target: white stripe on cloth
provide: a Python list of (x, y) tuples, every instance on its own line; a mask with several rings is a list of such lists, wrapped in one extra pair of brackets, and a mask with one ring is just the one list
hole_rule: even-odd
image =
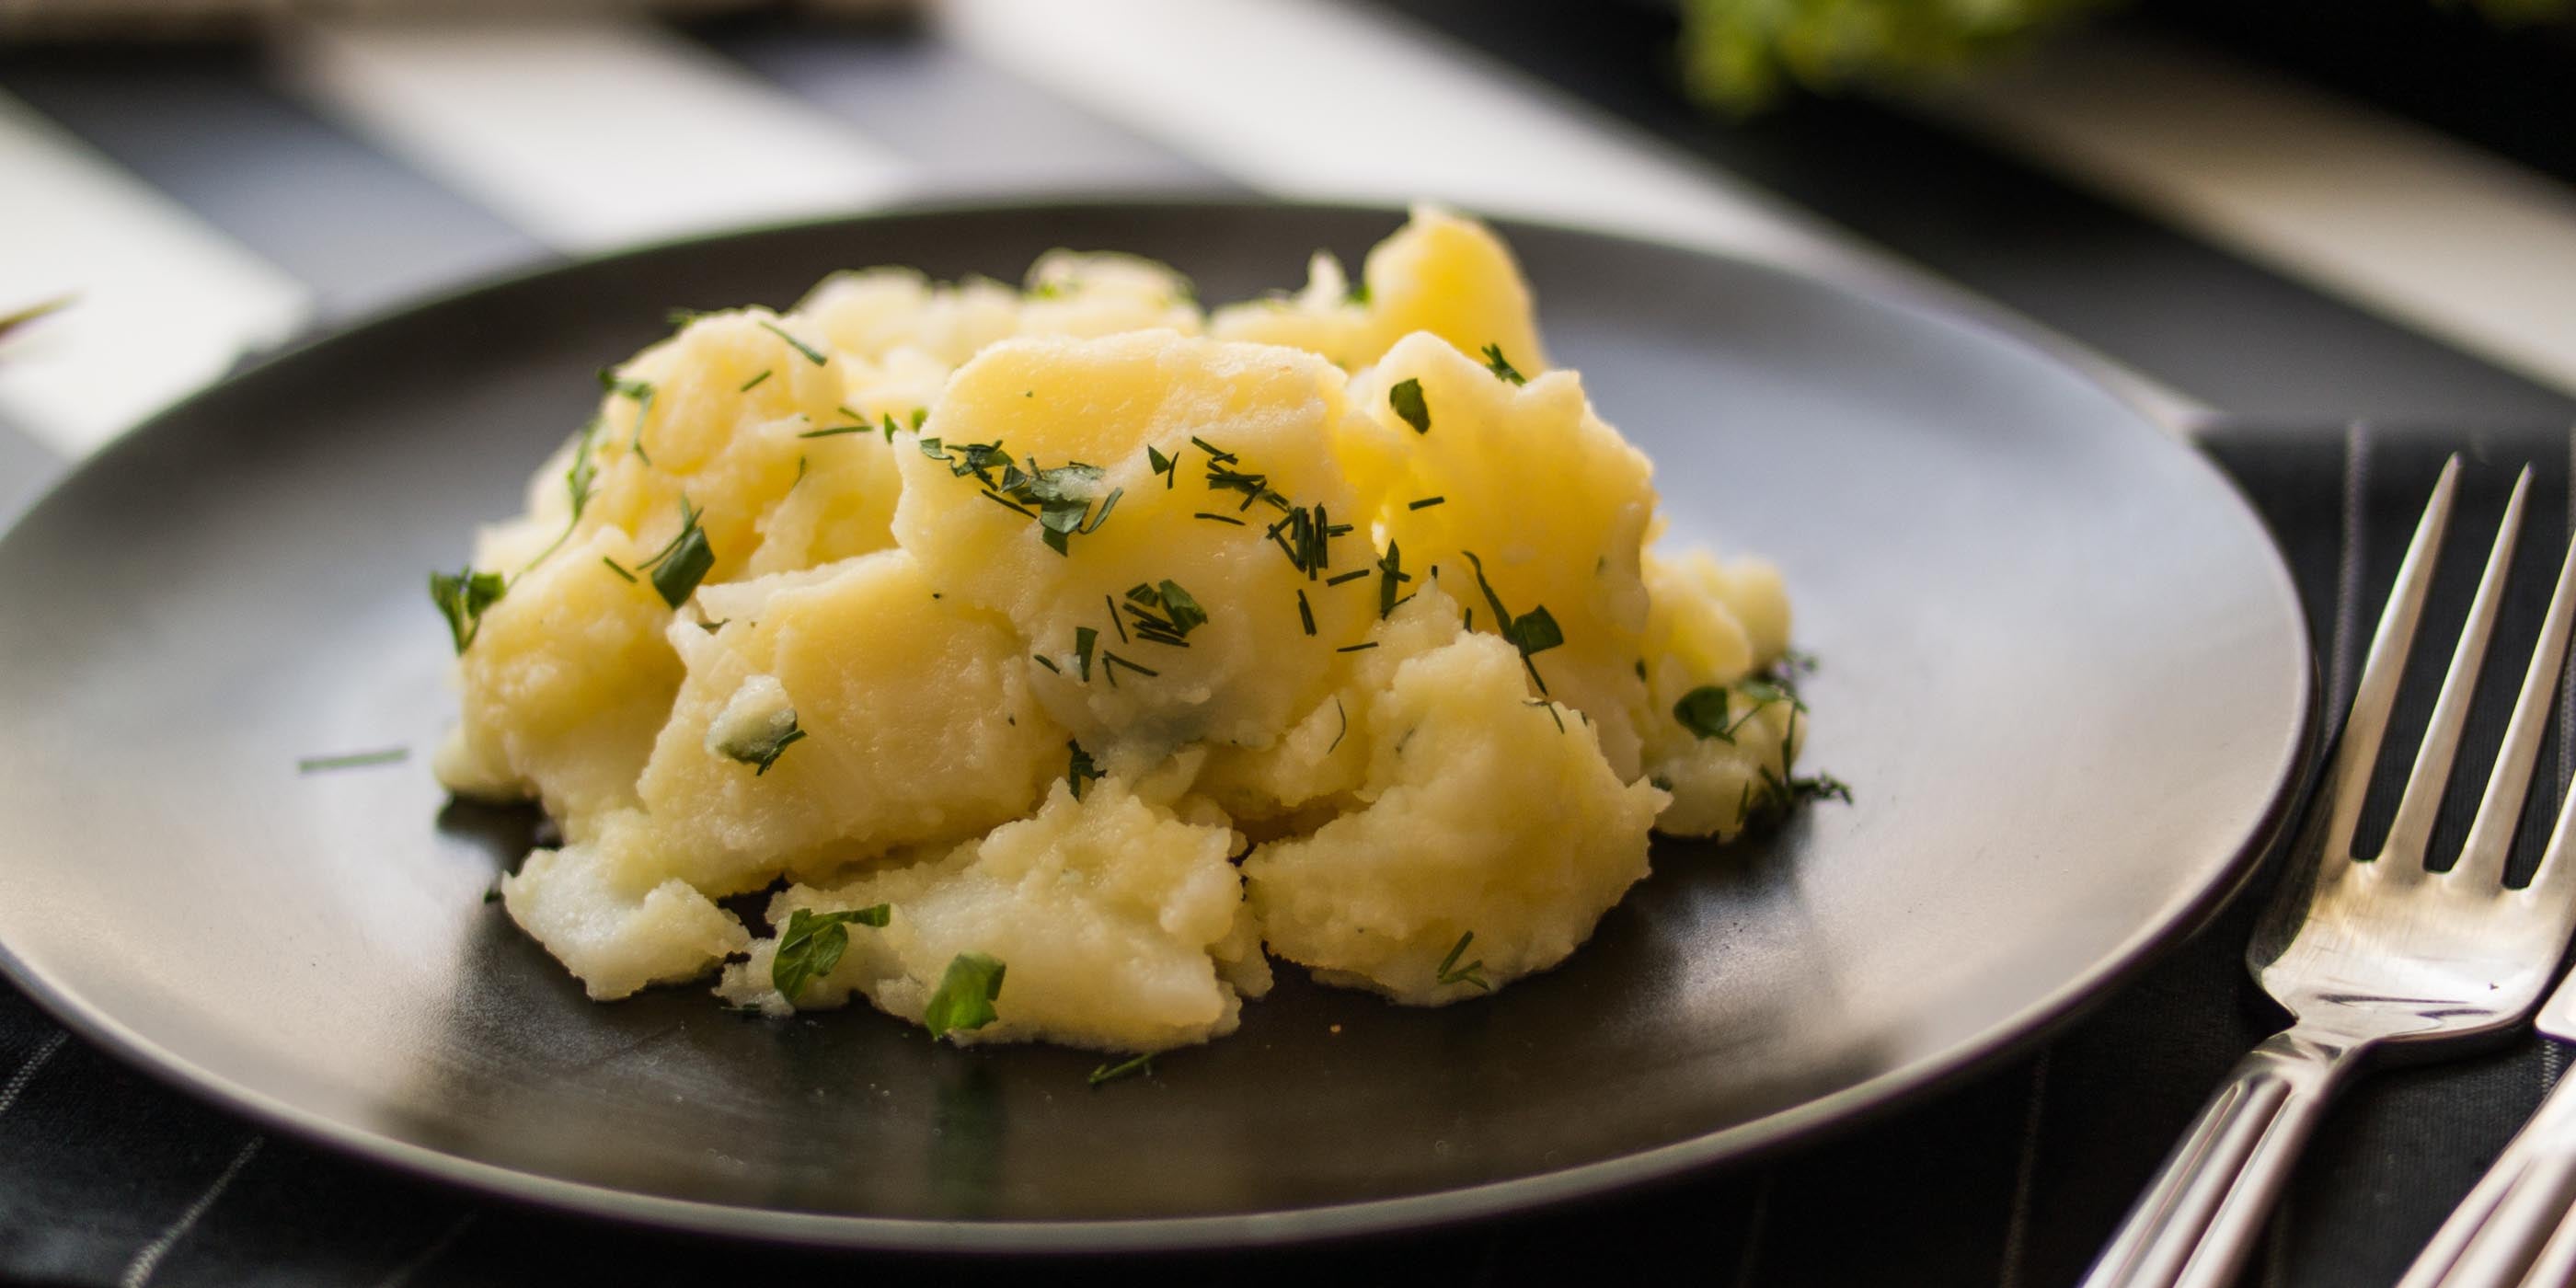
[(200, 1196), (188, 1206), (170, 1226), (139, 1250), (120, 1278), (120, 1288), (144, 1288), (168, 1253), (209, 1210), (256, 1154), (264, 1142), (264, 1137), (253, 1136)]
[(618, 19), (398, 21), (354, 19), (313, 20), (290, 27), (277, 45), (289, 87), (378, 146), (471, 195), (561, 250), (592, 251), (722, 228), (851, 212), (900, 196), (912, 181), (909, 166), (841, 121), (684, 38), (644, 22)]
[(2511, 163), (2349, 101), (2133, 35), (2073, 37), (1920, 101), (1935, 113), (2311, 286), (2402, 321), (2542, 383), (2576, 392), (2576, 314), (2567, 289), (2576, 279), (2576, 192)]
[[(1483, 213), (1589, 225), (1796, 265), (1838, 279), (1886, 285), (2035, 332), (2035, 326), (1870, 247), (1687, 153), (1412, 24), (1342, 4), (1301, 0), (949, 0), (937, 8), (942, 34), (974, 54), (1216, 170), (1278, 196), (1399, 204), (1426, 197)], [(2207, 410), (2057, 336), (2051, 342), (2168, 424), (2196, 423)]]
[(49, 122), (15, 98), (0, 93), (0, 175), (7, 176), (5, 199), (0, 199), (0, 315), (67, 295), (70, 306), (0, 341), (0, 418), (67, 456), (94, 449), (150, 412), (219, 376), (246, 352), (285, 340), (302, 324), (311, 307), (305, 288)]
[(5, 1084), (0, 1084), (0, 1115), (5, 1115), (32, 1082), (39, 1071), (64, 1048), (68, 1040), (67, 1032), (58, 1031), (12, 1074)]

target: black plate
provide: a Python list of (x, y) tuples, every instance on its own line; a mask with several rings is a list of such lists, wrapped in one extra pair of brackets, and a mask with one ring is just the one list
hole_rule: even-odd
[[(905, 1247), (1124, 1248), (1309, 1238), (1490, 1213), (1659, 1177), (1814, 1132), (2004, 1051), (2176, 938), (2228, 888), (2283, 800), (2309, 716), (2308, 647), (2289, 580), (2250, 511), (2198, 455), (2043, 353), (1937, 312), (1681, 249), (1542, 227), (1507, 226), (1536, 286), (1551, 347), (1657, 465), (1675, 537), (1770, 553), (1789, 573), (1804, 646), (1820, 654), (1810, 763), (1847, 777), (1858, 797), (1736, 852), (1676, 844), (1568, 966), (1473, 1004), (1415, 1012), (1289, 977), (1231, 1039), (1159, 1060), (1154, 1076), (1086, 1090), (1092, 1056), (1044, 1048), (952, 1050), (871, 1011), (746, 1021), (692, 987), (598, 1007), (482, 894), (526, 843), (524, 815), (446, 806), (425, 761), (450, 711), (445, 637), (421, 590), (426, 570), (460, 563), (473, 523), (515, 511), (523, 477), (590, 410), (596, 369), (657, 336), (667, 307), (790, 302), (827, 269), (886, 262), (1010, 277), (1051, 246), (1127, 249), (1173, 261), (1218, 300), (1294, 283), (1318, 245), (1354, 258), (1399, 220), (1385, 211), (1220, 203), (1022, 207), (902, 214), (677, 244), (516, 279), (375, 321), (269, 362), (173, 410), (89, 462), (0, 541), (0, 658), (0, 940), (13, 978), (79, 1030), (212, 1099), (359, 1153), (495, 1191), (654, 1223), (806, 1240)], [(298, 756), (396, 744), (415, 749), (403, 765), (299, 776)]]

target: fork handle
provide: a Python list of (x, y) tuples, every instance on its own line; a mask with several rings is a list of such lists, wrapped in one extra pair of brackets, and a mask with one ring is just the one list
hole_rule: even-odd
[(2576, 1088), (2576, 1078), (2563, 1078), (2414, 1262), (2399, 1288), (2510, 1288), (2523, 1283), (2552, 1284), (2567, 1283), (2569, 1261), (2576, 1258), (2576, 1222), (2569, 1221), (2571, 1205), (2576, 1205)]
[(2352, 1040), (2295, 1026), (2260, 1043), (2242, 1059), (2167, 1160), (2083, 1281), (2085, 1288), (2224, 1288), (2235, 1283), (2299, 1154), (2362, 1048)]

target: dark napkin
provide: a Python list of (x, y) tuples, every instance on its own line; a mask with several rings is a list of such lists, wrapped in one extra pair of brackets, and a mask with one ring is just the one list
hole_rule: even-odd
[[(2240, 956), (2271, 876), (2268, 869), (2194, 938), (2109, 994), (2044, 1046), (1831, 1138), (1735, 1168), (1646, 1191), (1492, 1223), (1311, 1250), (1158, 1258), (932, 1260), (772, 1248), (657, 1233), (553, 1214), (420, 1181), (261, 1129), (165, 1087), (68, 1035), (22, 996), (0, 988), (0, 1274), (17, 1281), (83, 1284), (463, 1285), (518, 1282), (652, 1284), (939, 1281), (1558, 1283), (1657, 1276), (1735, 1285), (2053, 1285), (2073, 1282), (2202, 1101), (2243, 1049), (2284, 1021), (2250, 984)], [(2460, 451), (2468, 463), (2456, 530), (2390, 746), (2410, 749), (2516, 468), (2531, 464), (2536, 486), (2515, 584), (2459, 768), (2464, 799), (2489, 766), (2570, 525), (2570, 432), (2556, 427), (2486, 433), (2245, 426), (2219, 429), (2204, 441), (2272, 528), (2299, 583), (2337, 710), (2413, 523), (2444, 458)], [(2320, 1130), (2249, 1283), (2334, 1288), (2391, 1283), (2565, 1066), (2557, 1048), (2523, 1035), (2465, 1060), (2381, 1072), (2358, 1085)], [(2564, 728), (2554, 730), (2518, 847), (2516, 874), (2533, 865), (2572, 761)], [(2404, 764), (2393, 750), (2363, 837), (2384, 829)], [(2441, 819), (2435, 852), (2455, 850), (2469, 820), (2462, 804)]]

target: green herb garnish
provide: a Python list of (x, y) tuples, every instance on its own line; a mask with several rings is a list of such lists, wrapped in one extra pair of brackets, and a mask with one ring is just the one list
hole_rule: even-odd
[(763, 321), (757, 324), (780, 338), (811, 363), (818, 366), (828, 365), (828, 356), (809, 346), (771, 322)]
[(1104, 776), (1090, 755), (1076, 740), (1068, 740), (1069, 760), (1067, 779), (1071, 796), (1077, 801), (1082, 798), (1085, 787)]
[(1389, 404), (1399, 417), (1419, 433), (1427, 434), (1431, 427), (1431, 417), (1419, 378), (1409, 378), (1392, 386), (1389, 391)]
[(1159, 584), (1160, 600), (1166, 615), (1172, 624), (1172, 633), (1183, 636), (1208, 620), (1207, 614), (1188, 592), (1172, 580), (1164, 579)]
[(620, 578), (630, 584), (634, 584), (638, 580), (633, 573), (621, 566), (612, 557), (602, 555), (601, 562)]
[(1391, 541), (1387, 552), (1375, 566), (1382, 575), (1380, 585), (1381, 620), (1390, 616), (1397, 602), (1400, 584), (1413, 579), (1401, 569), (1399, 544)]
[(1566, 728), (1563, 724), (1561, 715), (1553, 703), (1546, 699), (1530, 699), (1524, 705), (1545, 709), (1555, 722), (1560, 733), (1566, 732)]
[(429, 590), (434, 603), (450, 625), (455, 651), (461, 655), (472, 643), (478, 634), (483, 614), (506, 594), (506, 583), (498, 572), (478, 572), (469, 566), (453, 574), (433, 572), (429, 577)]
[(1346, 646), (1335, 649), (1341, 653), (1350, 653), (1369, 650), (1379, 647), (1379, 643), (1375, 640)]
[(1734, 727), (1729, 720), (1729, 692), (1722, 686), (1704, 685), (1689, 691), (1673, 707), (1675, 721), (1701, 738), (1732, 742)]
[(409, 748), (398, 747), (372, 751), (298, 758), (297, 771), (303, 773), (375, 766), (400, 762), (408, 758)]
[(1096, 1088), (1108, 1082), (1140, 1073), (1150, 1073), (1153, 1055), (1149, 1053), (1136, 1056), (1116, 1064), (1103, 1063), (1095, 1068), (1087, 1077), (1087, 1085)]
[(1340, 718), (1340, 725), (1335, 738), (1326, 751), (1328, 755), (1335, 751), (1348, 733), (1348, 725), (1347, 712), (1341, 698), (1336, 695), (1336, 708)]
[(598, 373), (603, 391), (627, 398), (637, 404), (636, 420), (628, 449), (649, 465), (651, 461), (643, 442), (644, 433), (656, 393), (655, 386), (648, 382), (619, 377), (614, 369), (604, 368)]
[(1242, 519), (1215, 513), (1203, 512), (1196, 512), (1193, 517), (1200, 519), (1205, 519), (1236, 526), (1247, 526)]
[(747, 392), (770, 379), (774, 373), (771, 369), (765, 369), (738, 387), (738, 392)]
[(1175, 487), (1179, 461), (1178, 456), (1166, 456), (1150, 444), (1148, 450), (1150, 472), (1166, 477), (1168, 491)]
[(755, 777), (763, 775), (772, 766), (787, 747), (806, 738), (808, 734), (799, 727), (795, 713), (788, 709), (783, 725), (773, 719), (769, 728), (754, 736), (736, 738), (723, 742), (718, 749), (726, 756), (738, 762), (755, 766)]
[(1536, 654), (1558, 646), (1564, 642), (1561, 629), (1544, 606), (1535, 606), (1531, 611), (1516, 618), (1505, 606), (1487, 578), (1478, 555), (1471, 551), (1461, 551), (1474, 570), (1479, 587), (1498, 622), (1497, 633), (1515, 646), (1522, 656), (1526, 670), (1542, 695), (1549, 692), (1532, 659)]
[(879, 904), (863, 909), (817, 914), (802, 908), (794, 910), (780, 937), (771, 968), (773, 986), (791, 1005), (811, 979), (828, 974), (839, 963), (848, 945), (847, 924), (853, 923), (882, 928), (890, 922), (890, 906)]
[(1499, 379), (1516, 386), (1526, 384), (1526, 378), (1505, 357), (1498, 344), (1489, 343), (1480, 350), (1488, 369)]
[(1337, 586), (1355, 580), (1371, 576), (1376, 570), (1372, 568), (1360, 568), (1325, 579), (1324, 585), (1329, 586)]
[(1310, 637), (1317, 635), (1317, 627), (1310, 604), (1304, 590), (1300, 589), (1297, 593), (1298, 607), (1304, 634)]
[(993, 1022), (999, 1017), (993, 1005), (1003, 986), (1006, 967), (1002, 961), (982, 953), (968, 951), (953, 958), (925, 1008), (924, 1023), (934, 1040), (954, 1030), (976, 1030)]
[(1077, 661), (1079, 678), (1086, 683), (1090, 680), (1094, 653), (1097, 641), (1097, 629), (1085, 626), (1077, 628), (1075, 634), (1075, 654)]
[(681, 500), (682, 527), (679, 533), (657, 553), (639, 565), (639, 570), (649, 571), (655, 588), (669, 606), (676, 609), (686, 602), (711, 568), (715, 558), (700, 522), (701, 513), (683, 496)]
[(1409, 510), (1419, 510), (1439, 505), (1445, 502), (1445, 496), (1435, 496), (1414, 500), (1407, 505)]
[(1464, 933), (1437, 968), (1436, 983), (1441, 986), (1466, 984), (1490, 993), (1492, 985), (1481, 976), (1482, 959), (1459, 966), (1458, 962), (1473, 940), (1474, 931)]

